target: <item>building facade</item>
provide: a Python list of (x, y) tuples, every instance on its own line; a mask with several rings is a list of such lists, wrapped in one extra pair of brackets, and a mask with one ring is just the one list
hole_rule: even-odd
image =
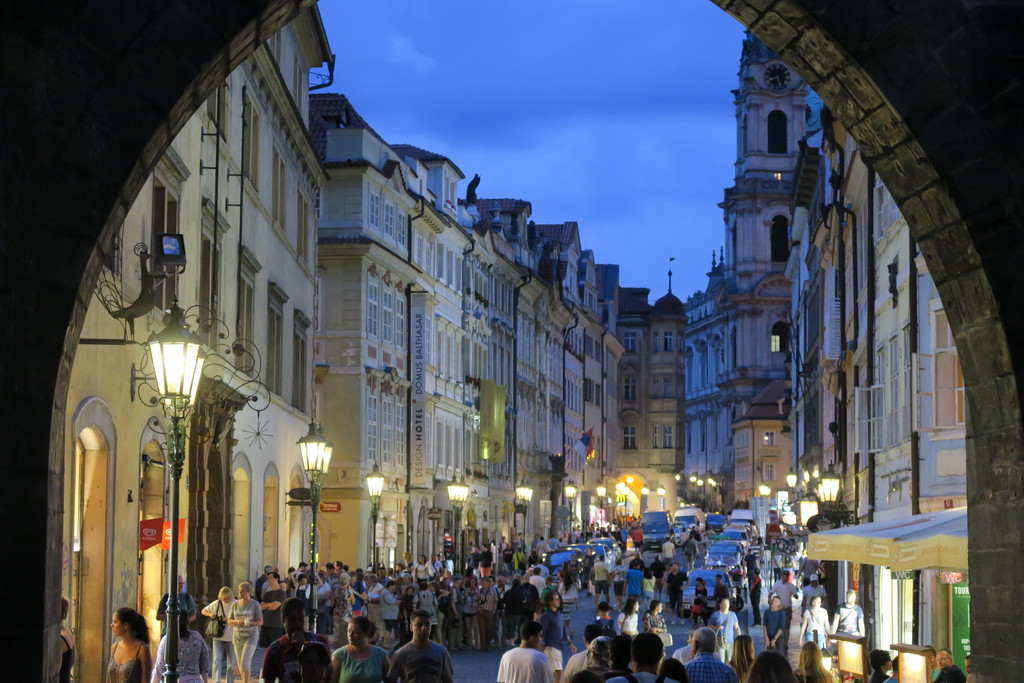
[[(956, 349), (941, 301), (906, 222), (872, 168), (865, 164), (848, 132), (824, 116), (819, 131), (808, 136), (801, 154), (799, 181), (794, 189), (794, 240), (800, 244), (790, 259), (789, 270), (794, 276), (794, 332), (793, 399), (794, 453), (798, 481), (814, 482), (817, 473), (832, 469), (841, 477), (840, 503), (858, 523), (909, 519), (918, 514), (966, 506), (966, 472), (964, 384)], [(953, 619), (966, 618), (961, 602), (952, 600), (955, 589), (968, 594), (961, 567), (900, 572), (882, 566), (839, 561), (832, 573), (838, 580), (831, 592), (856, 587), (865, 606), (871, 640), (883, 648), (898, 642), (953, 642)]]
[(621, 450), (617, 458), (616, 511), (618, 515), (636, 516), (648, 510), (675, 510), (678, 503), (678, 477), (685, 468), (684, 441), (685, 371), (683, 352), (687, 323), (682, 303), (670, 290), (652, 305), (648, 301), (649, 290), (645, 288), (621, 288), (617, 332), (624, 349), (618, 367), (620, 384), (619, 425), (621, 432)]
[[(93, 296), (74, 361), (66, 411), (65, 508), (63, 593), (71, 601), (70, 624), (79, 637), (74, 680), (99, 683), (110, 644), (109, 615), (120, 606), (133, 606), (153, 625), (166, 585), (168, 554), (160, 539), (173, 522), (182, 529), (178, 571), (198, 603), (214, 600), (220, 587), (256, 578), (265, 564), (285, 565), (309, 558), (301, 511), (285, 508), (285, 490), (305, 480), (296, 444), (310, 422), (312, 323), (315, 313), (315, 245), (312, 207), (325, 176), (305, 134), (309, 71), (332, 59), (318, 12), (313, 7), (276, 34), (228, 76), (205, 106), (193, 115), (165, 153), (103, 255), (105, 268)], [(168, 519), (166, 422), (155, 401), (151, 362), (138, 345), (164, 328), (163, 313), (175, 300), (186, 311), (189, 324), (204, 343), (208, 361), (189, 419), (179, 521)], [(174, 265), (159, 265), (163, 245), (185, 253)]]

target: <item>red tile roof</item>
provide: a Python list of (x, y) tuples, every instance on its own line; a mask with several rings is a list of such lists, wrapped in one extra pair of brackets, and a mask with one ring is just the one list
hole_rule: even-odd
[(546, 238), (562, 244), (570, 244), (578, 238), (578, 223), (575, 221), (568, 221), (562, 224), (536, 224), (535, 228), (540, 235)]
[(309, 133), (318, 157), (322, 161), (326, 161), (326, 146), (327, 128), (365, 129), (383, 142), (383, 138), (358, 114), (345, 95), (337, 93), (316, 93), (310, 95)]

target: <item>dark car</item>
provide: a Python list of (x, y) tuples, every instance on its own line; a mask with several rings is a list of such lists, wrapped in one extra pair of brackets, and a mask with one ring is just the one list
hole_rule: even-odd
[(570, 563), (575, 560), (577, 567), (582, 567), (583, 557), (583, 552), (575, 548), (569, 547), (562, 547), (555, 550), (542, 553), (540, 560), (540, 564), (545, 566), (551, 574), (556, 574), (562, 568), (565, 563)]
[(706, 527), (710, 530), (720, 534), (725, 528), (727, 523), (724, 515), (713, 513), (706, 516)]

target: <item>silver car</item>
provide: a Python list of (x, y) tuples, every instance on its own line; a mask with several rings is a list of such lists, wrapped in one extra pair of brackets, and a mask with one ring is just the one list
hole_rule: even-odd
[(695, 569), (688, 574), (688, 579), (682, 593), (681, 604), (685, 614), (689, 614), (690, 608), (693, 602), (695, 593), (696, 581), (699, 578), (703, 579), (707, 588), (709, 605), (713, 604), (712, 596), (713, 596), (716, 583), (716, 577), (721, 576), (731, 596), (733, 592), (732, 582), (727, 572), (722, 570), (708, 569)]
[(738, 543), (734, 541), (717, 541), (709, 546), (704, 563), (704, 567), (722, 567), (730, 569), (741, 564), (744, 554), (742, 546)]

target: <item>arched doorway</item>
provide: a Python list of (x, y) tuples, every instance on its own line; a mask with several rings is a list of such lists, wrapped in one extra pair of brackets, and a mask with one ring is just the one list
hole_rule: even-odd
[(280, 516), (279, 507), (279, 498), (276, 469), (272, 463), (267, 469), (264, 479), (263, 508), (263, 565), (276, 565), (279, 552), (278, 545), (279, 523)]
[(231, 502), (232, 506), (231, 567), (232, 584), (237, 584), (244, 580), (250, 580), (250, 556), (251, 542), (249, 537), (251, 513), (251, 472), (247, 458), (243, 455), (237, 455), (232, 466), (232, 479)]
[[(110, 640), (108, 624), (112, 611), (110, 591), (111, 581), (110, 569), (112, 565), (110, 555), (112, 524), (109, 505), (113, 484), (113, 476), (107, 439), (96, 427), (87, 427), (79, 432), (75, 444), (73, 464), (75, 481), (73, 506), (72, 537), (72, 576), (73, 582), (72, 611), (68, 617), (78, 637), (79, 651), (106, 652)], [(99, 681), (103, 678), (103, 660), (83, 660), (76, 662), (76, 680)]]
[[(304, 519), (304, 507), (294, 506), (288, 506), (288, 554), (286, 560), (287, 565), (296, 566), (303, 559)], [(289, 485), (291, 490), (303, 486), (302, 478), (297, 470), (292, 473)], [(280, 566), (280, 559), (266, 563)]]

